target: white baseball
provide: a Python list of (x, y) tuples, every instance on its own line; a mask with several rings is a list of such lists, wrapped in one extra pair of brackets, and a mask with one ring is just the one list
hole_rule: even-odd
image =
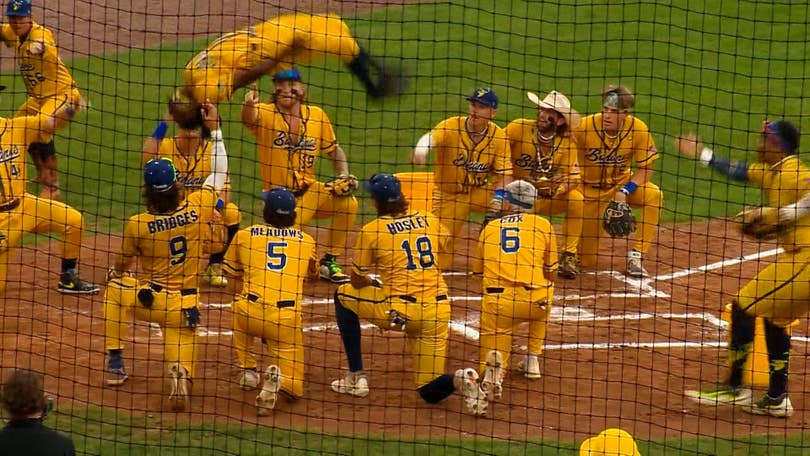
[(432, 133), (428, 132), (421, 137), (418, 141), (411, 155), (411, 162), (416, 165), (422, 165), (426, 163), (427, 157), (429, 153), (432, 146), (432, 139), (431, 134)]

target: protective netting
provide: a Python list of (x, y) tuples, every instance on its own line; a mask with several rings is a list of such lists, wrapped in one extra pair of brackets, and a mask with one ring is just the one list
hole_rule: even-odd
[[(810, 189), (797, 135), (807, 125), (808, 5), (794, 2), (735, 2), (403, 1), (156, 1), (108, 2), (13, 0), (4, 4), (2, 98), (7, 118), (0, 121), (0, 274), (5, 274), (2, 298), (2, 373), (4, 382), (15, 368), (42, 372), (45, 392), (57, 405), (44, 424), (70, 435), (79, 454), (601, 454), (635, 454), (676, 454), (805, 454), (805, 433), (809, 223), (800, 200)], [(776, 234), (759, 238), (742, 234), (738, 211), (768, 205), (755, 227)], [(633, 211), (632, 222), (617, 203), (625, 200)]]

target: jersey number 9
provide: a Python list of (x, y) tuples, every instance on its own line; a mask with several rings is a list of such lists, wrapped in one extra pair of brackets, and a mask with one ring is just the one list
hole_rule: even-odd
[(187, 242), (185, 236), (176, 236), (169, 241), (170, 254), (171, 256), (170, 261), (170, 265), (174, 266), (181, 264), (185, 261), (187, 253)]

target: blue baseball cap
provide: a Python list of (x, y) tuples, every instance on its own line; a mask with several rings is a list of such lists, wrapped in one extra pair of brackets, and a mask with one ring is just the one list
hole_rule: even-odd
[(471, 95), (466, 99), (471, 102), (476, 102), (492, 108), (498, 108), (499, 100), (497, 96), (494, 91), (489, 88), (484, 88), (480, 87), (475, 89)]
[(273, 213), (280, 215), (289, 215), (294, 213), (296, 206), (296, 198), (288, 189), (281, 187), (277, 187), (262, 193), (262, 198), (265, 203), (265, 208)]
[(27, 17), (32, 15), (32, 6), (30, 0), (10, 0), (7, 6), (7, 10), (6, 15), (10, 17)]
[(178, 173), (171, 160), (166, 158), (156, 158), (147, 162), (144, 167), (144, 181), (146, 185), (157, 191), (168, 191), (178, 179)]
[(273, 75), (273, 81), (302, 81), (302, 77), (300, 71), (296, 68), (292, 68), (284, 70), (278, 72)]
[(401, 186), (400, 182), (394, 175), (385, 173), (380, 173), (372, 176), (369, 180), (364, 183), (364, 189), (371, 194), (372, 198), (380, 202), (394, 202), (399, 201), (402, 197)]

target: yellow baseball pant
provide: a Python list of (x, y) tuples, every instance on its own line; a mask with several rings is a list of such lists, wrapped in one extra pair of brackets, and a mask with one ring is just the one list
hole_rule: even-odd
[(555, 215), (562, 213), (566, 214), (562, 229), (564, 252), (577, 253), (581, 237), (583, 222), (584, 197), (579, 189), (575, 188), (564, 194), (558, 195), (552, 199), (540, 198), (536, 200), (534, 211), (536, 214), (548, 216)]
[(78, 102), (81, 97), (81, 93), (76, 87), (68, 92), (40, 98), (36, 97), (28, 97), (24, 103), (19, 107), (14, 116), (16, 117), (36, 115), (40, 113), (50, 115), (52, 115), (66, 103), (73, 102)]
[(81, 213), (63, 203), (47, 199), (42, 199), (28, 193), (24, 193), (18, 206), (12, 209), (0, 212), (0, 234), (6, 238), (0, 240), (0, 292), (4, 291), (6, 286), (11, 250), (19, 246), (24, 235), (30, 233), (44, 233), (53, 232), (62, 234), (62, 258), (71, 259), (78, 259), (81, 247), (83, 228), (83, 219)]
[(805, 248), (797, 251), (783, 253), (777, 260), (760, 271), (755, 278), (750, 281), (739, 290), (737, 297), (737, 301), (741, 309), (750, 315), (765, 318), (775, 325), (781, 327), (787, 327), (795, 320), (810, 312), (810, 267), (807, 262), (810, 258), (810, 248)]
[[(581, 240), (579, 249), (580, 263), (583, 267), (591, 267), (595, 265), (602, 237), (606, 234), (602, 226), (603, 213), (623, 184), (606, 189), (595, 188), (590, 185), (583, 183), (580, 187), (584, 197), (583, 220)], [(648, 252), (656, 235), (663, 198), (662, 192), (655, 184), (649, 182), (639, 186), (636, 191), (627, 196), (627, 203), (634, 208), (641, 208), (641, 215), (637, 222), (636, 239), (632, 248), (644, 254)]]
[(521, 287), (509, 288), (490, 288), (485, 291), (482, 301), (480, 323), (481, 327), (479, 347), (479, 370), (482, 375), (486, 366), (486, 355), (491, 350), (498, 350), (503, 356), (505, 370), (508, 366), (511, 355), (513, 336), (521, 322), (529, 322), (528, 353), (532, 355), (541, 355), (547, 331), (547, 325), (551, 310), (553, 295), (553, 288), (547, 288), (529, 291)]
[(186, 369), (190, 377), (194, 377), (196, 360), (198, 355), (197, 345), (198, 341), (197, 331), (186, 326), (182, 310), (199, 307), (199, 295), (196, 289), (180, 291), (152, 291), (154, 301), (150, 309), (146, 307), (137, 299), (138, 291), (149, 286), (148, 282), (140, 281), (133, 277), (123, 277), (108, 281), (105, 293), (103, 307), (103, 316), (105, 320), (105, 350), (123, 350), (131, 313), (138, 320), (159, 324), (164, 334), (164, 359), (168, 367), (178, 362)]
[(369, 286), (358, 290), (350, 284), (344, 284), (338, 288), (336, 294), (342, 306), (355, 313), (358, 317), (366, 320), (384, 330), (401, 331), (399, 326), (391, 327), (391, 318), (387, 312), (394, 310), (407, 321), (405, 329), (408, 351), (412, 354), (415, 373), (415, 385), (417, 389), (432, 381), (445, 373), (446, 354), (449, 322), (451, 312), (450, 303), (446, 296), (442, 296), (422, 302), (410, 296), (402, 297), (388, 296), (379, 288)]
[(297, 228), (302, 229), (310, 223), (312, 219), (331, 218), (331, 224), (327, 241), (327, 253), (337, 256), (344, 251), (348, 233), (353, 229), (358, 210), (358, 202), (354, 196), (344, 197), (335, 196), (325, 188), (324, 183), (315, 181), (308, 189), (303, 196), (299, 198), (296, 210), (297, 214), (295, 223)]
[[(453, 246), (460, 236), (463, 228), (471, 212), (485, 214), (493, 196), (491, 188), (485, 187), (472, 189), (469, 193), (450, 193), (442, 191), (437, 185), (433, 190), (432, 211), (439, 219), (440, 223), (451, 233)], [(448, 269), (452, 264), (453, 256), (450, 252), (444, 253), (440, 257), (440, 269)]]
[[(294, 24), (286, 25), (295, 29), (295, 39), (299, 45), (295, 50), (266, 73), (270, 74), (309, 62), (315, 59), (331, 55), (348, 65), (360, 52), (360, 47), (345, 22), (336, 16), (327, 16), (296, 14)], [(251, 38), (251, 45), (256, 51), (237, 56), (237, 61), (231, 66), (207, 66), (200, 68), (185, 68), (182, 76), (186, 86), (190, 89), (192, 97), (200, 104), (208, 99), (215, 104), (229, 99), (234, 91), (233, 82), (235, 72), (240, 69), (252, 69), (265, 59), (279, 57), (276, 53), (280, 47), (276, 45), (277, 37), (265, 37), (257, 35)], [(286, 46), (293, 43), (278, 43)]]
[(257, 369), (256, 355), (251, 351), (256, 337), (261, 338), (267, 347), (269, 358), (269, 364), (277, 364), (282, 374), (282, 390), (295, 397), (302, 397), (304, 393), (305, 359), (303, 336), (303, 322), (300, 307), (296, 308), (296, 303), (292, 301), (285, 301), (274, 303), (266, 303), (258, 296), (250, 295), (246, 297), (241, 297), (233, 302), (233, 341), (239, 365), (242, 369)]

